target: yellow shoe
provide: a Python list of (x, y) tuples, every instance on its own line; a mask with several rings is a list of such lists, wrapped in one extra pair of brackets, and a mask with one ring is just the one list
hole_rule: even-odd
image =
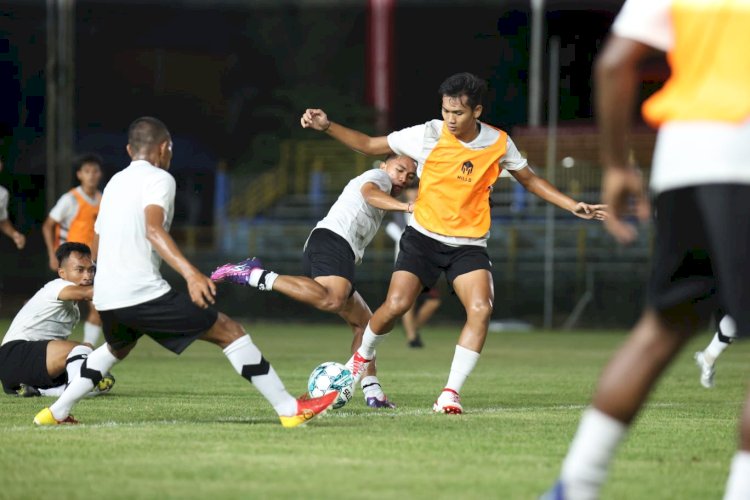
[(292, 428), (304, 424), (316, 416), (321, 415), (332, 406), (338, 397), (339, 391), (334, 391), (317, 398), (308, 398), (302, 397), (297, 399), (297, 413), (292, 416), (279, 416), (280, 420), (283, 427), (288, 428)]
[(34, 418), (33, 423), (38, 426), (50, 426), (64, 424), (78, 424), (79, 422), (71, 415), (62, 420), (56, 420), (49, 408), (45, 408), (38, 413)]

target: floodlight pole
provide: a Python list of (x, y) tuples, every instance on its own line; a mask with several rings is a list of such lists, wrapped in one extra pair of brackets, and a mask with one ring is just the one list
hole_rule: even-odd
[(528, 125), (531, 127), (540, 127), (541, 121), (542, 70), (543, 52), (543, 24), (545, 9), (545, 0), (530, 0), (531, 6), (531, 31), (529, 68), (528, 107)]
[[(549, 91), (546, 162), (546, 178), (553, 186), (556, 182), (557, 130), (558, 112), (559, 59), (560, 43), (560, 38), (556, 36), (549, 39)], [(544, 329), (552, 329), (554, 306), (554, 251), (555, 229), (555, 213), (556, 207), (549, 203), (546, 206), (545, 241), (545, 268)]]

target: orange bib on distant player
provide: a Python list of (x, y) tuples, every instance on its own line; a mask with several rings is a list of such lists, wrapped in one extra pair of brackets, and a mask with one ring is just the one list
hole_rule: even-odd
[(665, 85), (643, 104), (642, 108), (644, 119), (653, 127), (669, 121), (716, 121), (737, 123), (750, 119), (750, 64), (747, 53), (750, 42), (750, 0), (725, 0), (721, 2), (714, 2), (691, 0), (674, 0), (670, 12), (673, 25), (675, 44), (668, 57), (672, 73)]
[(75, 216), (67, 228), (63, 228), (59, 224), (57, 227), (57, 246), (62, 243), (67, 242), (76, 242), (83, 243), (92, 246), (95, 234), (94, 225), (99, 212), (99, 202), (101, 198), (101, 193), (97, 192), (96, 195), (97, 204), (91, 204), (84, 196), (79, 193), (76, 187), (69, 192), (76, 198), (78, 205), (78, 210)]
[(497, 141), (485, 149), (477, 150), (468, 149), (443, 125), (440, 139), (425, 161), (421, 174), (418, 197), (414, 206), (414, 216), (419, 224), (427, 230), (441, 235), (457, 237), (478, 238), (483, 236), (489, 231), (491, 223), (489, 200), (490, 188), (496, 181), (500, 173), (499, 161), (507, 149), (507, 134), (501, 130)]

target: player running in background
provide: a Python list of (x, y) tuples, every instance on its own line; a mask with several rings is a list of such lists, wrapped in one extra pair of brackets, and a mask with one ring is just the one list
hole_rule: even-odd
[[(639, 63), (656, 49), (668, 52), (671, 74), (666, 84), (643, 105), (643, 115), (648, 123), (659, 128), (650, 183), (655, 205), (656, 240), (645, 310), (628, 339), (603, 370), (591, 406), (584, 413), (561, 470), (560, 480), (547, 498), (587, 499), (598, 498), (615, 452), (661, 374), (697, 330), (718, 307), (735, 320), (740, 334), (750, 329), (750, 261), (746, 255), (750, 244), (750, 218), (736, 215), (750, 212), (750, 60), (745, 52), (750, 44), (750, 1), (627, 0), (614, 23), (611, 34), (596, 62), (597, 114), (602, 134), (603, 196), (612, 211), (606, 227), (622, 244), (632, 241), (637, 233), (624, 217), (635, 202), (643, 219), (649, 216), (640, 173), (627, 164), (627, 138), (639, 85)], [(750, 499), (750, 398), (742, 414), (739, 449), (734, 456), (724, 498), (728, 500)]]
[[(305, 243), (303, 253), (303, 276), (282, 275), (263, 269), (258, 259), (248, 259), (239, 263), (226, 264), (216, 269), (211, 277), (216, 283), (226, 281), (267, 291), (273, 290), (323, 311), (336, 313), (348, 323), (353, 332), (352, 353), (361, 345), (364, 329), (373, 314), (355, 287), (355, 265), (361, 263), (365, 249), (377, 232), (386, 211), (412, 212), (413, 203), (400, 201), (395, 198), (416, 176), (416, 162), (407, 156), (392, 154), (376, 169), (372, 169), (350, 180), (325, 217), (318, 222)], [(387, 399), (378, 380), (374, 362), (366, 370), (361, 382), (366, 404), (376, 408), (394, 408), (394, 404)]]
[(409, 310), (423, 289), (433, 287), (443, 271), (466, 311), (466, 322), (459, 337), (447, 383), (433, 406), (435, 413), (462, 413), (459, 392), (476, 364), (485, 341), (494, 300), (490, 260), (486, 247), (491, 222), (489, 200), (490, 190), (504, 167), (529, 191), (577, 216), (588, 219), (606, 217), (602, 206), (577, 202), (532, 172), (507, 133), (479, 121), (486, 85), (484, 81), (469, 73), (460, 73), (447, 78), (437, 91), (441, 98), (443, 120), (435, 120), (379, 137), (373, 137), (332, 122), (321, 109), (307, 109), (301, 119), (301, 126), (324, 132), (356, 151), (371, 155), (398, 153), (417, 159), (420, 187), (412, 218), (401, 239), (400, 252), (385, 301), (375, 312), (365, 331), (362, 344), (348, 363), (356, 378), (373, 357), (377, 346), (393, 328), (396, 320)]
[[(94, 256), (98, 257), (93, 299), (102, 317), (106, 342), (89, 355), (81, 367), (81, 376), (70, 383), (57, 402), (37, 414), (33, 422), (38, 425), (52, 425), (77, 422), (70, 414), (73, 405), (86, 395), (113, 366), (127, 356), (142, 335), (147, 335), (167, 349), (179, 354), (195, 340), (204, 340), (220, 347), (237, 373), (253, 384), (273, 407), (285, 427), (294, 427), (304, 423), (332, 405), (338, 395), (335, 391), (321, 398), (297, 400), (287, 392), (281, 380), (240, 324), (214, 309), (216, 286), (186, 259), (168, 232), (174, 214), (175, 180), (168, 172), (172, 157), (172, 140), (169, 131), (159, 119), (142, 117), (133, 122), (128, 129), (127, 151), (132, 161), (128, 167), (114, 175), (104, 190), (97, 222)], [(161, 276), (159, 269), (162, 258), (185, 279), (189, 294), (173, 290)]]
[(737, 335), (736, 325), (733, 319), (729, 316), (719, 314), (720, 320), (719, 325), (710, 343), (703, 351), (699, 351), (694, 354), (695, 361), (700, 370), (700, 383), (704, 388), (714, 388), (715, 366), (716, 360), (729, 345), (732, 344)]
[[(50, 212), (42, 227), (42, 232), (48, 255), (49, 267), (52, 271), (57, 271), (59, 264), (56, 258), (56, 250), (62, 242), (77, 242), (92, 246), (94, 238), (94, 224), (98, 215), (101, 193), (98, 188), (102, 175), (102, 160), (99, 155), (92, 153), (87, 153), (76, 158), (75, 163), (76, 176), (80, 184), (66, 193), (62, 195)], [(83, 341), (94, 346), (98, 343), (101, 331), (101, 318), (94, 307), (88, 302), (88, 312), (84, 327), (84, 334)]]
[[(402, 317), (402, 323), (407, 341), (407, 345), (412, 348), (420, 348), (424, 347), (419, 330), (425, 325), (438, 309), (441, 304), (440, 292), (436, 286), (422, 292), (413, 305)], [(411, 218), (411, 213), (397, 213), (393, 214), (395, 219), (386, 225), (386, 232), (395, 243), (395, 260), (397, 260), (399, 249), (400, 239)], [(418, 192), (418, 181), (414, 181), (404, 191), (403, 196), (406, 201), (415, 203)]]
[[(15, 317), (3, 339), (0, 348), (0, 377), (5, 393), (23, 397), (60, 395), (68, 382), (79, 376), (82, 363), (93, 350), (91, 345), (67, 340), (80, 317), (78, 301), (91, 301), (93, 294), (93, 280), (95, 271), (89, 247), (81, 243), (65, 243), (57, 248), (56, 259), (59, 263), (58, 278), (48, 283), (27, 301)], [(114, 378), (107, 372), (96, 386), (96, 393), (108, 392), (114, 383)]]

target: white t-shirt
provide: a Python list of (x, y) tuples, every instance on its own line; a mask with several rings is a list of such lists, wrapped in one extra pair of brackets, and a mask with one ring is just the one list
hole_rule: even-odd
[(59, 300), (58, 296), (63, 289), (69, 286), (75, 286), (74, 283), (58, 278), (48, 283), (42, 288), (29, 300), (25, 304), (12, 321), (11, 325), (2, 342), (4, 344), (16, 340), (36, 341), (45, 340), (63, 340), (70, 336), (73, 328), (80, 319), (80, 313), (76, 301), (69, 300), (67, 301)]
[[(408, 156), (416, 160), (418, 164), (417, 175), (421, 177), (423, 167), (426, 160), (440, 139), (443, 127), (443, 121), (437, 119), (418, 125), (393, 132), (387, 136), (389, 147), (395, 153)], [(445, 244), (453, 246), (469, 245), (486, 246), (486, 242), (489, 237), (489, 232), (480, 238), (452, 237), (432, 232), (422, 227), (413, 216), (407, 223), (421, 233)], [(522, 156), (508, 135), (506, 143), (506, 152), (499, 160), (500, 169), (518, 171), (528, 166), (527, 160)], [(469, 143), (461, 143), (466, 149), (480, 150), (486, 148), (496, 143), (501, 133), (496, 129), (479, 121), (480, 131), (476, 138)]]
[(367, 183), (373, 183), (384, 192), (390, 194), (392, 187), (391, 179), (385, 171), (379, 168), (370, 170), (349, 181), (337, 200), (331, 207), (328, 213), (315, 227), (328, 229), (342, 237), (348, 242), (355, 255), (355, 263), (359, 264), (362, 260), (365, 248), (371, 241), (377, 232), (384, 216), (385, 211), (374, 207), (368, 204), (361, 192), (361, 187)]
[(173, 219), (176, 184), (174, 179), (168, 172), (145, 161), (133, 161), (128, 167), (114, 175), (105, 188), (101, 199), (99, 214), (94, 228), (99, 237), (96, 277), (94, 287), (94, 304), (99, 311), (129, 307), (158, 298), (170, 290), (170, 286), (161, 276), (159, 269), (162, 260), (146, 238), (145, 209), (148, 205), (156, 205), (164, 208), (163, 228), (168, 231)]
[(9, 192), (4, 187), (0, 186), (0, 221), (8, 219), (8, 212), (7, 210), (9, 198)]
[[(710, 121), (668, 122), (660, 127), (655, 148), (650, 183), (651, 190), (655, 193), (691, 186), (717, 183), (750, 184), (750, 168), (747, 163), (750, 156), (750, 120), (738, 124)], [(615, 35), (637, 41), (664, 51), (669, 51), (675, 42), (670, 10), (674, 0), (627, 0), (614, 22), (612, 30)]]
[[(75, 196), (72, 193), (68, 192), (61, 196), (53, 208), (49, 211), (49, 216), (64, 228), (68, 228), (75, 217), (79, 209), (79, 205)], [(81, 196), (89, 203), (95, 206), (99, 203), (97, 199), (89, 197), (79, 185), (76, 189)]]

